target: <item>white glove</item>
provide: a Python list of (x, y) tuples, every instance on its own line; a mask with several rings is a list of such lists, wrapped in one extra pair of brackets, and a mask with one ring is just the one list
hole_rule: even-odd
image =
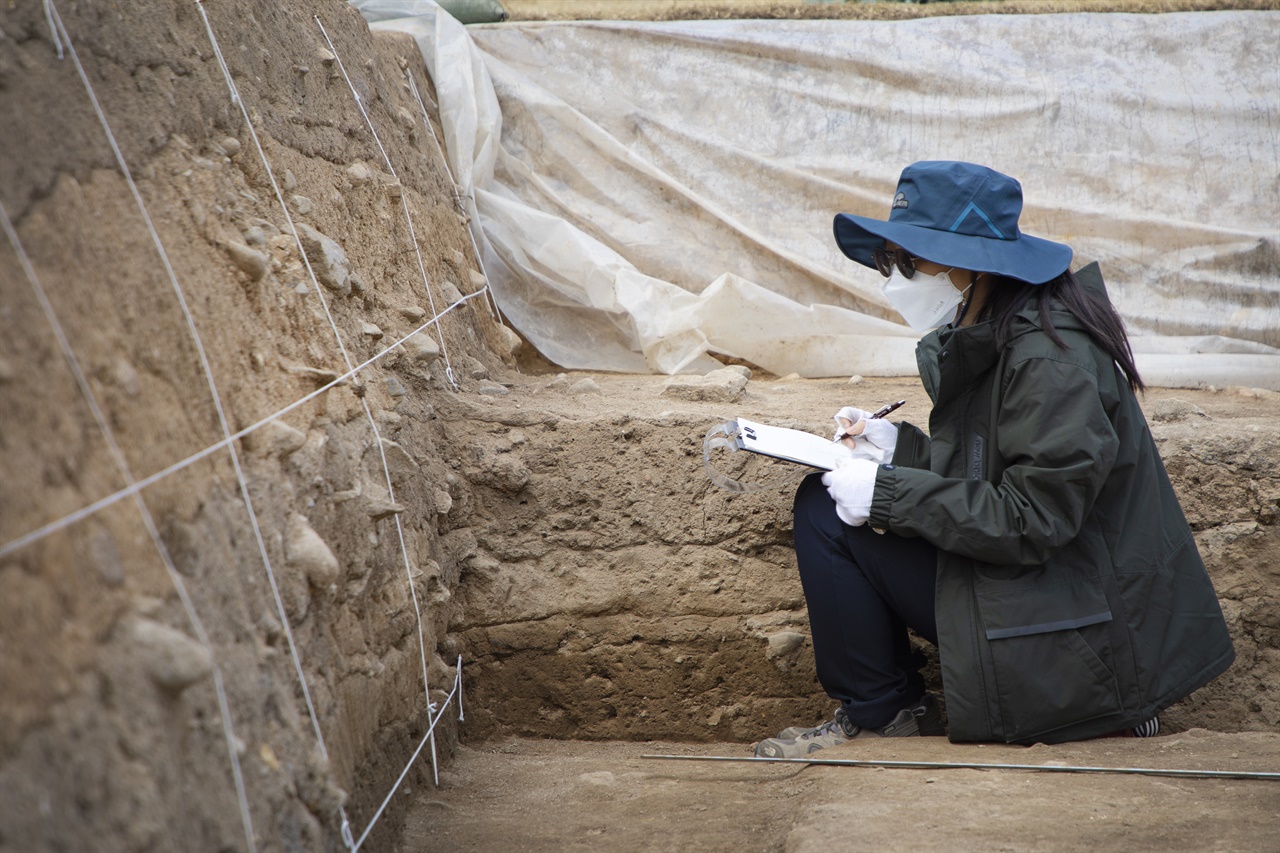
[(893, 424), (883, 419), (871, 419), (871, 413), (854, 407), (843, 407), (834, 417), (837, 424), (836, 432), (833, 440), (838, 440), (845, 434), (845, 429), (840, 423), (841, 418), (851, 421), (855, 427), (859, 421), (863, 421), (862, 432), (855, 436), (855, 445), (853, 449), (858, 458), (865, 458), (880, 464), (891, 461), (895, 450), (899, 429)]
[(863, 525), (869, 518), (878, 467), (876, 463), (863, 459), (854, 459), (835, 470), (823, 474), (822, 481), (832, 499), (835, 501), (837, 514), (841, 521), (851, 526)]

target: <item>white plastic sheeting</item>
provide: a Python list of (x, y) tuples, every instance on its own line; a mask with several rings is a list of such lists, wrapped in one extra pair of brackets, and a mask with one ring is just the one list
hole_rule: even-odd
[(878, 274), (845, 260), (830, 236), (836, 211), (885, 217), (900, 169), (916, 159), (960, 159), (983, 163), (1019, 178), (1026, 197), (1022, 230), (1074, 246), (1074, 267), (1099, 259), (1114, 301), (1129, 324), (1140, 368), (1153, 385), (1244, 384), (1280, 388), (1280, 36), (1280, 12), (942, 17), (899, 22), (815, 21), (590, 22), (462, 27), (428, 0), (356, 0), (375, 28), (407, 31), (417, 40), (437, 90), (447, 152), (458, 184), (474, 198), (474, 223), (491, 286), (506, 317), (548, 358), (566, 367), (635, 372), (701, 370), (714, 366), (707, 351), (745, 358), (776, 373), (813, 376), (914, 374), (914, 335), (883, 302)]

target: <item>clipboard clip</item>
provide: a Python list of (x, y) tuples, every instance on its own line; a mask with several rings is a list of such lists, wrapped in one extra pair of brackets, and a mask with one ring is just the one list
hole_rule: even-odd
[(717, 449), (722, 449), (732, 452), (748, 449), (746, 442), (758, 440), (754, 431), (751, 427), (740, 428), (737, 419), (718, 424), (710, 428), (704, 438), (704, 470), (709, 480), (718, 487), (734, 493), (749, 493), (774, 488), (792, 483), (807, 471), (801, 468), (762, 483), (746, 483), (719, 470), (711, 461), (712, 452)]

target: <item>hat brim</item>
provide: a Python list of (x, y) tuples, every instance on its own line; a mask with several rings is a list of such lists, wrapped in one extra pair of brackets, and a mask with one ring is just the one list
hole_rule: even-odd
[(852, 260), (870, 268), (875, 268), (872, 252), (887, 241), (893, 242), (914, 256), (950, 267), (1011, 277), (1033, 284), (1047, 283), (1068, 270), (1073, 253), (1069, 246), (1022, 233), (1012, 241), (941, 231), (916, 225), (905, 224), (840, 213), (834, 219), (834, 237), (841, 251)]

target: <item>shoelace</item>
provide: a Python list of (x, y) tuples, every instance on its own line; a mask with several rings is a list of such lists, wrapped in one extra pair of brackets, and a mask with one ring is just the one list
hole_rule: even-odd
[(845, 734), (844, 729), (838, 718), (830, 720), (810, 732), (802, 733), (798, 739), (805, 740), (812, 739), (835, 733)]

